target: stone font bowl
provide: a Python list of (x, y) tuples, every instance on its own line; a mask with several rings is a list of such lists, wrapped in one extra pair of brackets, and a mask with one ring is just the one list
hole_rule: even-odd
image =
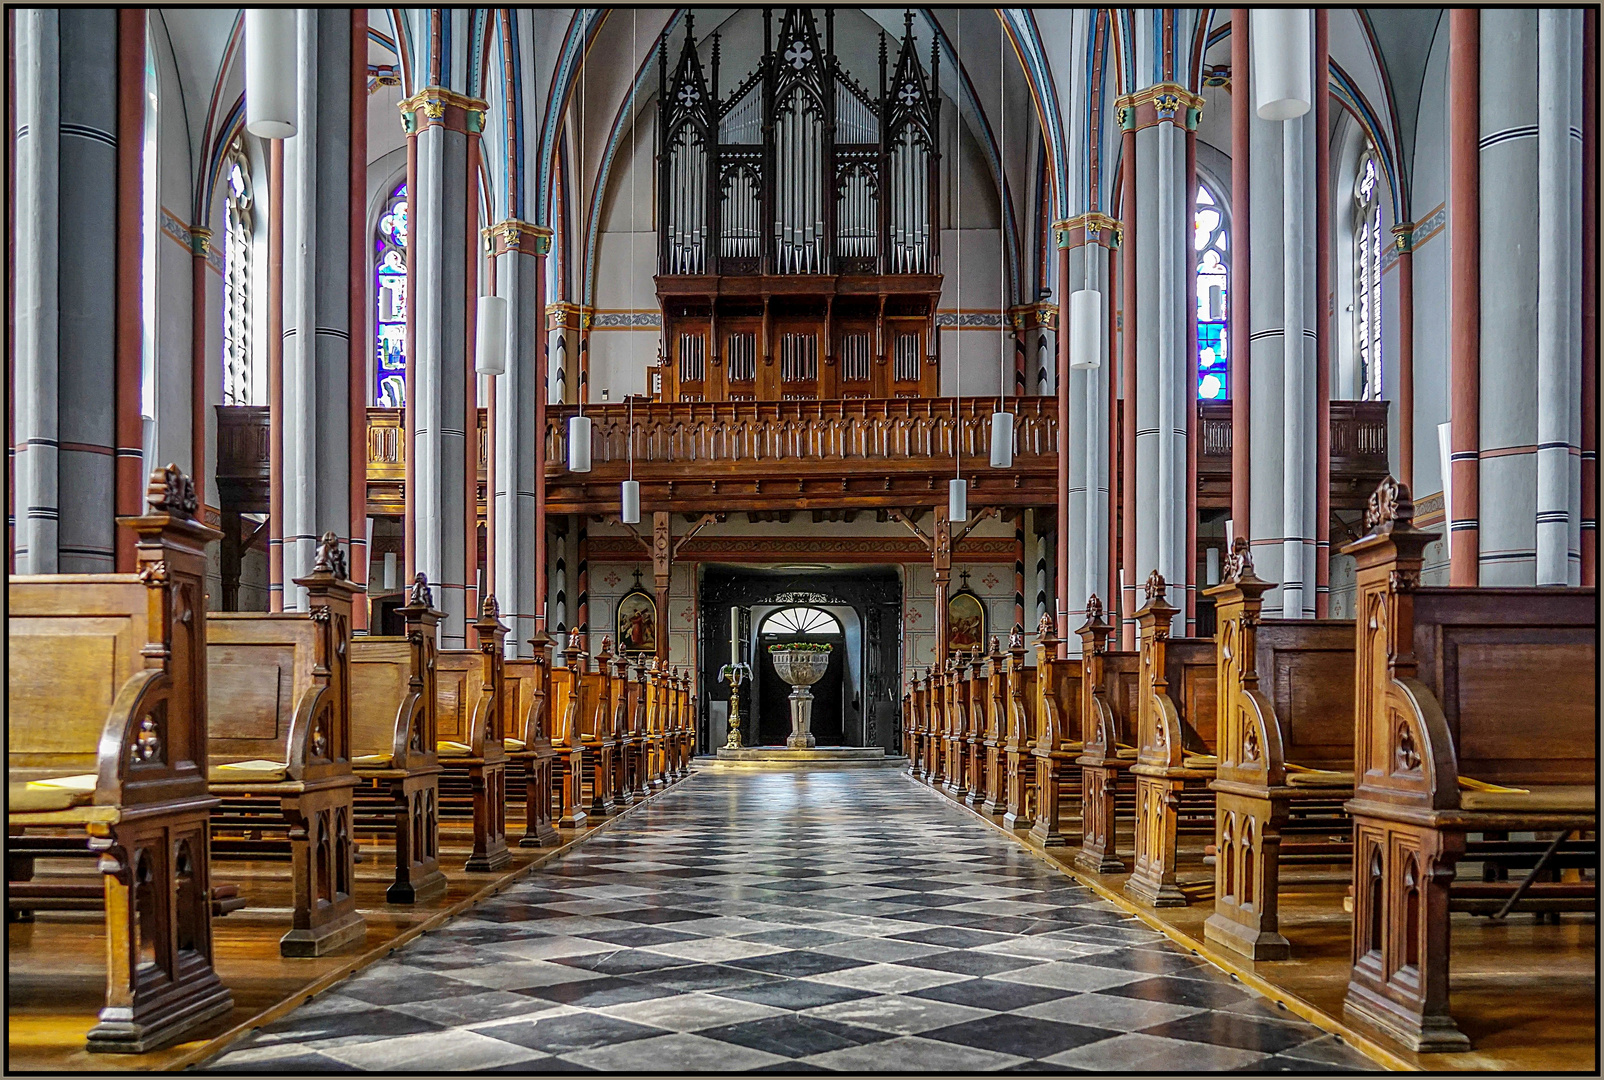
[(809, 686), (820, 680), (828, 668), (830, 657), (830, 649), (818, 650), (775, 650), (770, 653), (776, 672), (791, 686)]

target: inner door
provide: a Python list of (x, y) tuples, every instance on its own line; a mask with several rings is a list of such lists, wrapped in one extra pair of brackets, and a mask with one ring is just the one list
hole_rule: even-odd
[(670, 371), (674, 384), (673, 400), (686, 401), (708, 401), (709, 382), (708, 375), (709, 354), (708, 327), (691, 323), (679, 324), (672, 340), (672, 352)]
[(763, 320), (759, 318), (738, 318), (720, 317), (720, 332), (723, 338), (723, 357), (726, 400), (737, 401), (754, 401), (758, 393), (757, 373), (759, 362), (759, 343)]
[(882, 388), (879, 384), (883, 382), (883, 368), (875, 354), (875, 326), (873, 320), (842, 319), (837, 321), (837, 336), (835, 353), (839, 370), (839, 398), (867, 398), (885, 396)]
[(823, 346), (822, 324), (819, 320), (783, 319), (775, 321), (774, 330), (775, 340), (772, 355), (778, 379), (778, 398), (782, 400), (818, 400)]
[(889, 342), (890, 364), (889, 397), (935, 397), (938, 389), (936, 383), (937, 365), (926, 361), (926, 345), (927, 321), (921, 317), (895, 317), (886, 319)]

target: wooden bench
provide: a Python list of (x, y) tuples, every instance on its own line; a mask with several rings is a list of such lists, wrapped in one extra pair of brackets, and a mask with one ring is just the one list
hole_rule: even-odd
[[(1207, 939), (1256, 960), (1286, 959), (1291, 949), (1278, 927), (1278, 893), (1283, 837), (1288, 831), (1350, 834), (1351, 824), (1339, 808), (1353, 789), (1354, 625), (1352, 620), (1261, 619), (1262, 593), (1275, 586), (1254, 574), (1247, 538), (1238, 536), (1225, 562), (1222, 584), (1206, 591), (1216, 604), (1218, 767), (1210, 787), (1216, 794), (1215, 911), (1204, 925)], [(1350, 844), (1303, 845), (1325, 849), (1332, 860), (1348, 861)]]
[(1146, 605), (1136, 613), (1140, 633), (1139, 750), (1137, 761), (1130, 769), (1136, 784), (1136, 844), (1134, 870), (1124, 886), (1124, 893), (1152, 907), (1184, 906), (1190, 902), (1176, 881), (1177, 834), (1184, 810), (1189, 824), (1206, 823), (1211, 832), (1214, 814), (1213, 793), (1205, 786), (1215, 775), (1214, 738), (1217, 719), (1215, 642), (1211, 639), (1171, 638), (1170, 623), (1179, 610), (1167, 604), (1165, 580), (1155, 571), (1146, 582)]
[(441, 777), (442, 817), (472, 817), (473, 847), (464, 869), (468, 871), (495, 871), (512, 861), (506, 838), (506, 771), (508, 760), (503, 744), (502, 719), (505, 696), (504, 643), (507, 627), (499, 621), (499, 607), (494, 596), (487, 596), (473, 625), (479, 646), (475, 649), (437, 651), (438, 757), (444, 771)]
[(917, 747), (920, 706), (918, 700), (921, 684), (919, 673), (915, 670), (910, 672), (909, 680), (901, 700), (901, 722), (900, 739), (904, 758), (907, 762), (907, 770), (910, 775), (917, 776), (919, 768)]
[(582, 665), (580, 678), (588, 688), (584, 700), (588, 707), (580, 716), (579, 736), (586, 749), (585, 763), (586, 807), (591, 816), (604, 816), (614, 814), (618, 807), (613, 786), (615, 774), (614, 767), (617, 744), (612, 731), (611, 669), (612, 657), (610, 638), (604, 637), (593, 666)]
[(986, 655), (976, 643), (967, 658), (965, 668), (965, 712), (966, 720), (962, 751), (964, 756), (967, 792), (963, 801), (976, 808), (984, 803), (987, 780), (984, 738), (989, 697), (989, 671), (986, 664)]
[(667, 772), (666, 692), (659, 659), (643, 660), (641, 667), (646, 681), (646, 743), (648, 786), (653, 790), (660, 790), (669, 783)]
[(405, 623), (401, 637), (368, 635), (350, 641), (351, 705), (352, 768), (362, 785), (355, 795), (359, 825), (371, 819), (387, 822), (393, 839), (395, 878), (385, 894), (389, 903), (406, 904), (429, 900), (444, 893), (449, 885), (439, 863), (439, 802), (438, 779), (443, 770), (437, 759), (436, 629), (444, 614), (433, 608), (433, 597), (424, 574), (418, 572), (405, 606), (398, 609)]
[(981, 750), (984, 755), (984, 785), (979, 806), (980, 813), (998, 819), (1006, 813), (1007, 805), (1005, 744), (1009, 723), (1009, 709), (1007, 655), (1003, 652), (999, 638), (994, 635), (989, 642), (990, 650), (984, 660), (986, 687)]
[[(1380, 1026), (1418, 1053), (1469, 1048), (1449, 1009), (1450, 886), (1469, 833), (1524, 831), (1558, 834), (1597, 831), (1596, 592), (1593, 588), (1428, 588), (1418, 585), (1424, 547), (1438, 535), (1414, 528), (1410, 491), (1389, 478), (1372, 497), (1366, 516), (1367, 535), (1343, 549), (1357, 560), (1356, 634), (1355, 793), (1347, 808), (1354, 818), (1353, 965), (1344, 1008)], [(1466, 778), (1511, 790), (1461, 790)], [(1596, 880), (1588, 888), (1596, 912)]]
[(669, 675), (669, 717), (672, 770), (670, 781), (681, 780), (690, 775), (690, 765), (695, 749), (695, 718), (691, 697), (691, 675), (671, 667)]
[(621, 651), (613, 656), (610, 682), (608, 714), (610, 718), (607, 728), (615, 744), (611, 785), (616, 803), (621, 807), (631, 805), (636, 798), (631, 771), (633, 752), (632, 722), (634, 689), (630, 674), (630, 662)]
[(1122, 792), (1130, 783), (1121, 779), (1135, 762), (1138, 724), (1139, 653), (1112, 650), (1108, 647), (1113, 629), (1105, 620), (1101, 600), (1093, 594), (1087, 602), (1087, 620), (1077, 632), (1082, 641), (1080, 696), (1082, 751), (1076, 762), (1081, 768), (1082, 839), (1074, 863), (1079, 868), (1098, 873), (1122, 873), (1128, 868), (1117, 852), (1117, 818)]
[(961, 802), (965, 801), (969, 790), (967, 739), (969, 724), (969, 653), (955, 653), (951, 659), (952, 671), (946, 687), (948, 724), (946, 734), (946, 752), (949, 765), (945, 786), (948, 792)]
[(589, 658), (582, 652), (581, 637), (577, 629), (569, 632), (564, 653), (564, 667), (551, 669), (551, 702), (555, 724), (552, 733), (554, 755), (554, 782), (558, 797), (558, 824), (564, 828), (580, 828), (588, 818), (584, 805), (584, 784), (586, 745), (582, 737), (583, 717), (593, 711), (593, 684), (582, 677)]
[(620, 654), (620, 677), (627, 682), (627, 703), (621, 725), (621, 755), (623, 762), (622, 776), (625, 790), (632, 801), (643, 799), (649, 794), (647, 771), (647, 730), (646, 726), (647, 696), (646, 670), (643, 658), (629, 659)]
[[(344, 559), (331, 532), (319, 542), (312, 574), (293, 581), (307, 590), (309, 612), (208, 614), (208, 660), (210, 791), (224, 802), (211, 821), (213, 855), (257, 858), (287, 852), (292, 866), (292, 926), (280, 941), (281, 954), (290, 957), (322, 956), (364, 936), (366, 925), (354, 901), (354, 790), (358, 782), (351, 765), (351, 602), (356, 588), (345, 578)], [(261, 840), (263, 832), (286, 838)]]
[(1002, 823), (1008, 829), (1028, 829), (1034, 827), (1036, 794), (1032, 782), (1032, 754), (1036, 740), (1037, 669), (1025, 665), (1026, 656), (1022, 628), (1016, 626), (1010, 636), (1005, 672), (1008, 691), (1008, 725), (1006, 738), (1002, 748), (1006, 802)]
[(165, 1046), (233, 1005), (214, 968), (207, 817), (218, 801), (207, 792), (206, 544), (221, 535), (194, 520), (197, 506), (192, 483), (174, 466), (151, 473), (146, 515), (118, 520), (137, 534), (137, 573), (10, 576), (8, 583), (8, 831), (16, 841), (28, 830), (43, 830), (98, 856), (108, 958), (105, 1004), (87, 1038), (87, 1050), (136, 1053)]
[(932, 786), (943, 784), (946, 773), (944, 766), (946, 703), (945, 681), (947, 674), (946, 662), (942, 661), (929, 670), (926, 682), (926, 714), (923, 756), (926, 764), (920, 779)]
[(1082, 665), (1078, 658), (1060, 657), (1053, 616), (1044, 612), (1038, 628), (1037, 661), (1037, 734), (1033, 750), (1036, 811), (1030, 839), (1043, 847), (1063, 847), (1070, 843), (1061, 828), (1061, 804), (1066, 795), (1077, 801), (1080, 795), (1080, 773), (1075, 763), (1084, 746), (1080, 713)]
[(518, 841), (521, 847), (551, 846), (560, 843), (560, 836), (553, 823), (552, 813), (555, 752), (551, 737), (552, 696), (551, 683), (551, 639), (541, 630), (530, 640), (534, 650), (533, 658), (505, 659), (503, 667), (506, 688), (504, 729), (508, 734), (503, 744), (509, 761), (518, 765), (522, 774), (525, 817), (525, 835)]

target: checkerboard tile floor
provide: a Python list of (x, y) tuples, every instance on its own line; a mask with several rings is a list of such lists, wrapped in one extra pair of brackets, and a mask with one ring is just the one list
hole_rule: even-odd
[(1322, 1072), (1370, 1070), (1368, 1058), (1241, 986), (951, 806), (888, 772), (703, 772), (506, 892), (323, 994), (208, 1063), (215, 1070), (283, 1073), (350, 1070), (575, 1071), (1269, 1071)]

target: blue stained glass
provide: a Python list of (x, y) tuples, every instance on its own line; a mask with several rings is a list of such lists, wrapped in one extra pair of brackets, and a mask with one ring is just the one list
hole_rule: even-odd
[(375, 367), (373, 393), (374, 404), (385, 407), (401, 407), (406, 401), (406, 329), (408, 306), (406, 271), (406, 251), (408, 235), (408, 209), (406, 184), (402, 183), (392, 193), (386, 213), (380, 218), (375, 239), (376, 271)]
[(1197, 325), (1197, 385), (1199, 400), (1227, 400), (1230, 395), (1228, 340), (1229, 296), (1228, 234), (1224, 215), (1209, 187), (1199, 183), (1195, 208), (1194, 248), (1197, 253), (1195, 292), (1195, 314)]

